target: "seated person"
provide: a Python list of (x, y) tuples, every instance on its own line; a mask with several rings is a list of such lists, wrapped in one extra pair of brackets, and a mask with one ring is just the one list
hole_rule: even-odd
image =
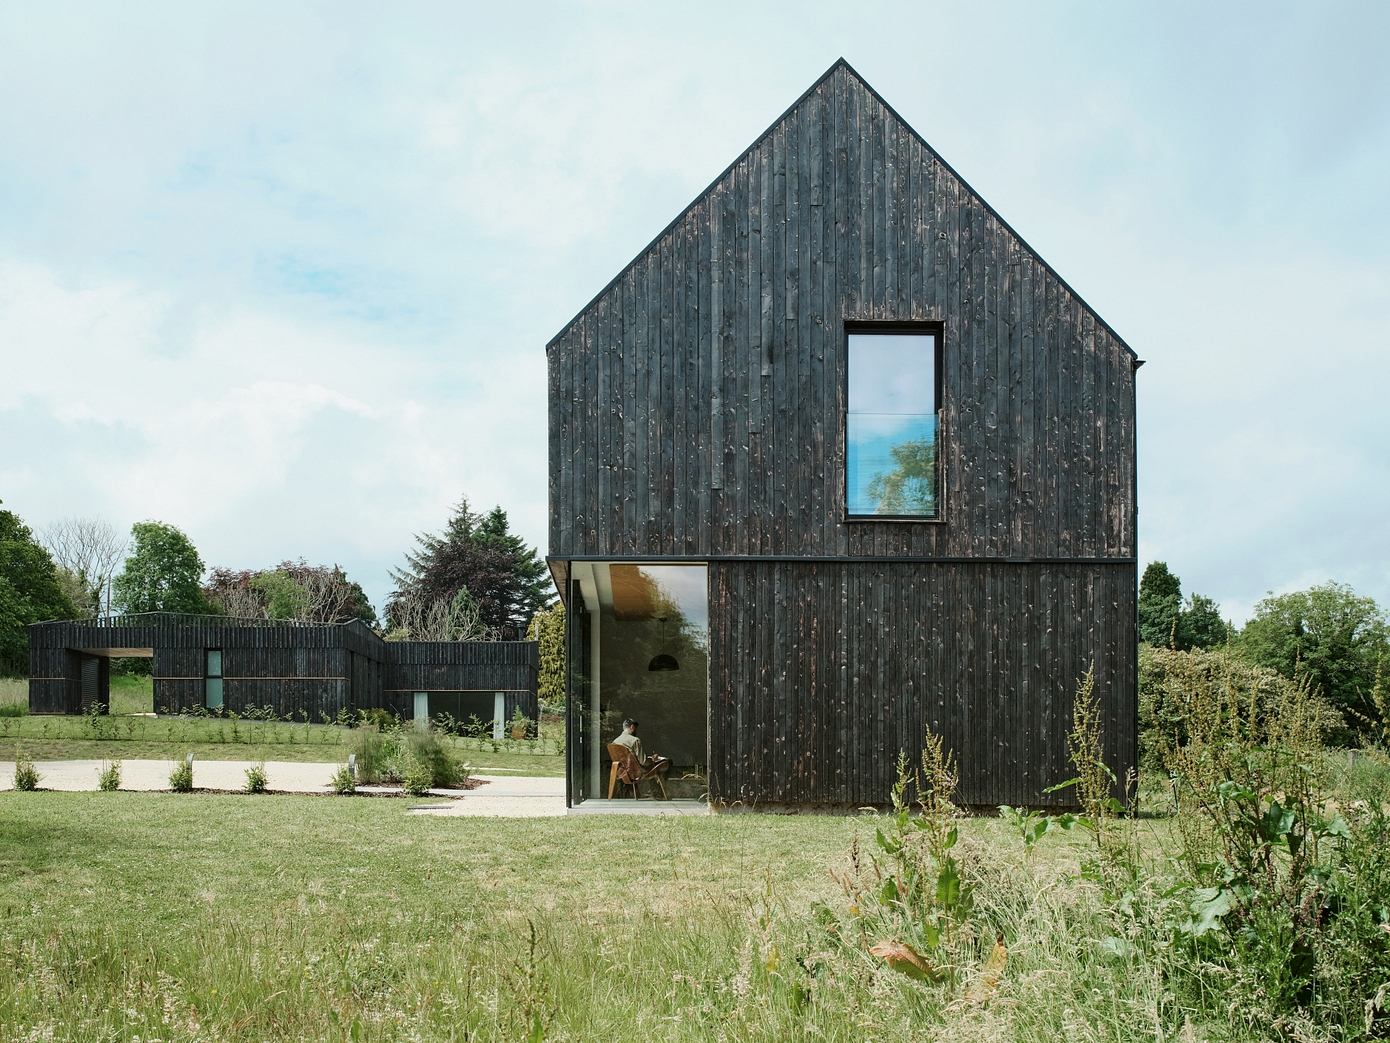
[[(637, 735), (638, 721), (626, 717), (623, 722), (623, 730), (612, 742), (627, 747), (632, 751), (638, 763), (647, 774), (658, 773), (664, 775), (672, 764), (669, 758), (656, 755), (644, 757), (641, 741)], [(637, 780), (624, 779), (623, 781), (632, 782)]]

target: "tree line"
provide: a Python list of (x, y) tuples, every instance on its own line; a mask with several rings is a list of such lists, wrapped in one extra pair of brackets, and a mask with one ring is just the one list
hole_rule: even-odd
[(391, 640), (522, 640), (535, 619), (555, 603), (553, 584), (537, 551), (511, 530), (507, 514), (500, 506), (480, 515), (463, 499), (453, 509), (441, 533), (419, 533), (401, 568), (392, 571), (394, 585), (381, 618), (360, 585), (339, 565), (313, 565), (300, 556), (266, 569), (208, 568), (190, 537), (176, 525), (152, 519), (135, 523), (128, 536), (101, 518), (66, 518), (36, 533), (14, 512), (0, 508), (0, 675), (27, 672), (27, 625), (36, 622), (144, 612), (167, 612), (334, 623), (360, 620)]
[(1195, 593), (1184, 601), (1180, 580), (1164, 562), (1152, 562), (1143, 572), (1138, 595), (1138, 629), (1142, 645), (1182, 652), (1219, 650), (1242, 663), (1272, 671), (1312, 691), (1328, 703), (1339, 719), (1329, 738), (1349, 745), (1390, 726), (1390, 624), (1375, 599), (1357, 594), (1350, 586), (1330, 581), (1301, 591), (1269, 595), (1259, 602), (1243, 628), (1223, 620), (1214, 600)]

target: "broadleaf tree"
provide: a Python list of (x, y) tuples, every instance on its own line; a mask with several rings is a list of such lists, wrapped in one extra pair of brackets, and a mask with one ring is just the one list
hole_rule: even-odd
[(63, 589), (57, 568), (48, 552), (35, 538), (28, 526), (13, 512), (0, 509), (0, 675), (24, 675), (28, 669), (28, 646), (27, 625), (37, 622), (74, 617), (78, 610)]
[(1336, 738), (1343, 742), (1355, 742), (1358, 734), (1381, 723), (1373, 695), (1378, 671), (1390, 666), (1390, 624), (1373, 598), (1357, 595), (1350, 586), (1330, 581), (1303, 591), (1269, 596), (1259, 602), (1239, 636), (1236, 647), (1247, 659), (1294, 679), (1306, 681), (1342, 714), (1346, 726)]
[(131, 550), (122, 570), (112, 582), (114, 606), (122, 613), (156, 612), (205, 613), (211, 608), (202, 592), (203, 561), (189, 537), (175, 526), (157, 521), (143, 521), (132, 526)]
[(907, 440), (890, 448), (890, 452), (894, 465), (891, 470), (877, 474), (868, 482), (867, 493), (877, 504), (877, 513), (888, 515), (930, 515), (936, 513), (937, 495), (937, 450), (935, 439)]
[(566, 621), (564, 605), (557, 600), (553, 605), (534, 613), (526, 637), (538, 642), (539, 663), (538, 682), (538, 696), (542, 704), (554, 706), (563, 704), (565, 697), (565, 643)]
[(1152, 646), (1168, 648), (1178, 646), (1177, 625), (1182, 606), (1181, 584), (1177, 576), (1173, 574), (1165, 562), (1155, 561), (1146, 566), (1139, 585), (1137, 614), (1140, 640)]
[(336, 623), (359, 619), (372, 626), (377, 623), (376, 613), (361, 586), (348, 578), (341, 566), (313, 566), (300, 559), (284, 561), (274, 569), (254, 570), (237, 570), (221, 567), (212, 569), (204, 589), (206, 599), (227, 616), (279, 619), (299, 619), (316, 622)]

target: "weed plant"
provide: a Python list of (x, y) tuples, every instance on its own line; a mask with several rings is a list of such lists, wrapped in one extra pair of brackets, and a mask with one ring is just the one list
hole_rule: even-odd
[(267, 787), (267, 775), (264, 761), (260, 761), (249, 768), (245, 769), (245, 779), (244, 788), (247, 793), (256, 794), (266, 793)]
[(350, 765), (344, 764), (337, 769), (330, 782), (330, 788), (335, 794), (344, 795), (356, 794), (357, 780)]
[(120, 789), (122, 763), (118, 760), (113, 762), (104, 763), (98, 771), (98, 789), (103, 792), (113, 792)]
[(191, 792), (193, 788), (193, 767), (191, 761), (183, 760), (175, 763), (169, 775), (169, 786), (171, 791), (178, 793), (184, 793)]
[(16, 760), (14, 775), (14, 788), (18, 791), (31, 792), (36, 790), (42, 777), (37, 771), (32, 761), (20, 753)]

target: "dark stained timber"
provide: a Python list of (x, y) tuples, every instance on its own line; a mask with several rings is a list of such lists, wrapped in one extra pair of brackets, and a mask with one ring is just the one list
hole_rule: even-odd
[(361, 709), (386, 708), (409, 717), (415, 692), (507, 692), (508, 715), (518, 710), (533, 721), (537, 715), (538, 647), (535, 642), (386, 642), (363, 623), (320, 624), (151, 613), (105, 619), (51, 622), (30, 626), (30, 711), (36, 713), (83, 713), (109, 702), (109, 658), (124, 655), (151, 656), (153, 663), (154, 707), (160, 713), (188, 712), (206, 706), (206, 656), (208, 649), (220, 649), (225, 713), (269, 709), (279, 716), (316, 721)]
[[(683, 559), (710, 563), (710, 793), (716, 799), (798, 803), (883, 803), (898, 749), (915, 750), (927, 723), (944, 734), (963, 764), (962, 798), (974, 803), (1044, 802), (1043, 790), (1063, 777), (1071, 695), (1092, 661), (1105, 708), (1110, 765), (1120, 774), (1134, 763), (1136, 696), (1134, 604), (1136, 581), (1135, 352), (846, 62), (836, 64), (550, 342), (550, 559), (558, 571), (574, 561)], [(848, 519), (845, 498), (846, 330), (876, 327), (932, 331), (940, 337), (938, 520)]]

